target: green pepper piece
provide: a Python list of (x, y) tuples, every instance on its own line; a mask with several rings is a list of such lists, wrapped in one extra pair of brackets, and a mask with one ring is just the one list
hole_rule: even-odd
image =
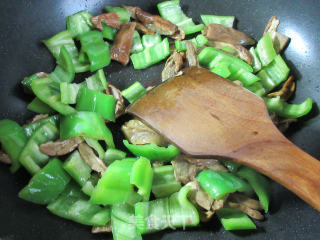
[(139, 32), (135, 30), (134, 33), (132, 41), (132, 45), (130, 51), (130, 53), (136, 53), (140, 52), (144, 49), (142, 44), (141, 39)]
[(118, 17), (119, 15), (120, 23), (122, 24), (130, 21), (130, 15), (129, 13), (125, 8), (119, 7), (106, 6), (105, 9), (108, 12), (113, 12), (117, 13)]
[(112, 134), (105, 124), (103, 120), (97, 113), (93, 112), (76, 112), (76, 113), (69, 115), (61, 117), (60, 124), (60, 138), (63, 139), (79, 136), (87, 137), (92, 138), (98, 140), (104, 140), (109, 147), (113, 148), (114, 144)]
[(154, 175), (153, 180), (152, 187), (152, 191), (156, 198), (160, 198), (167, 197), (174, 193), (179, 191), (181, 188), (181, 183), (177, 181), (176, 180), (174, 174), (174, 170), (172, 165), (166, 165), (164, 166), (154, 167), (153, 170)]
[(75, 104), (78, 93), (80, 89), (80, 85), (75, 83), (73, 83), (61, 82), (60, 84), (61, 102), (64, 104)]
[(237, 209), (231, 208), (223, 208), (216, 211), (217, 215), (223, 226), (225, 230), (245, 230), (256, 229), (255, 225), (249, 217), (244, 213)]
[(199, 63), (203, 66), (211, 69), (212, 68), (218, 65), (223, 62), (229, 64), (230, 66), (230, 70), (233, 74), (241, 69), (245, 70), (247, 72), (253, 72), (253, 70), (251, 66), (242, 60), (229, 54), (215, 48), (211, 47), (206, 47), (198, 54)]
[(249, 52), (251, 56), (253, 61), (252, 65), (253, 69), (254, 74), (255, 73), (261, 70), (262, 66), (262, 65), (257, 55), (256, 51), (254, 47), (251, 47), (249, 51)]
[(84, 138), (87, 144), (97, 152), (99, 158), (102, 159), (104, 158), (105, 154), (105, 152), (103, 148), (99, 142), (98, 140), (90, 138), (84, 137), (86, 138)]
[(164, 39), (163, 39), (161, 43), (156, 44), (149, 48), (147, 48), (142, 51), (141, 52), (132, 54), (130, 57), (134, 67), (134, 69), (143, 69), (161, 61), (166, 58), (170, 55), (170, 51), (168, 39), (166, 38)]
[(150, 144), (140, 145), (136, 145), (130, 144), (127, 140), (123, 140), (124, 145), (128, 148), (128, 150), (134, 154), (134, 155), (139, 156), (145, 157), (151, 160), (156, 160), (164, 162), (168, 162), (177, 156), (180, 152), (178, 148), (173, 145), (170, 144), (167, 148), (158, 146), (157, 145), (152, 143)]
[(258, 82), (256, 82), (251, 85), (246, 87), (248, 90), (252, 92), (261, 97), (265, 95), (266, 91), (266, 90), (263, 86), (259, 80)]
[(49, 122), (56, 126), (57, 126), (57, 122), (59, 121), (59, 115), (55, 115), (42, 119), (38, 120), (32, 123), (28, 124), (23, 127), (23, 129), (27, 137), (30, 138), (33, 134), (34, 132), (37, 128), (45, 123)]
[(237, 173), (237, 175), (247, 180), (254, 190), (258, 197), (261, 204), (261, 205), (265, 211), (266, 212), (268, 212), (269, 207), (269, 203), (271, 192), (271, 190), (270, 183), (266, 177), (254, 170), (248, 167), (244, 166), (243, 165)]
[(111, 215), (112, 232), (114, 240), (142, 240), (142, 237), (137, 228), (135, 225), (135, 224), (128, 223), (120, 219), (113, 215)]
[(93, 173), (87, 182), (82, 186), (81, 191), (86, 194), (86, 195), (91, 196), (94, 190), (94, 189), (98, 182), (99, 178), (99, 176), (97, 174)]
[(55, 83), (54, 82), (51, 78), (41, 78), (33, 80), (32, 85), (32, 89), (36, 96), (42, 101), (51, 107), (51, 108), (64, 115), (66, 115), (77, 112), (76, 111), (76, 110), (70, 106), (62, 103), (60, 97), (61, 99), (60, 95), (51, 84)]
[(223, 172), (215, 172), (211, 170), (203, 170), (197, 175), (197, 179), (201, 187), (210, 195), (215, 199), (220, 199), (226, 195), (226, 194), (235, 192), (236, 191), (251, 191), (251, 187), (244, 181), (231, 173)]
[(102, 177), (99, 181), (93, 193), (92, 193), (90, 201), (96, 204), (114, 204), (125, 203), (133, 192), (133, 187), (130, 183), (130, 179), (131, 171), (135, 161), (138, 160), (135, 158), (127, 158), (120, 161), (118, 159), (110, 165), (105, 172)]
[(95, 112), (105, 119), (115, 122), (115, 106), (116, 100), (113, 96), (102, 93), (98, 91), (91, 90), (87, 88), (84, 87), (80, 89), (77, 99), (77, 103), (76, 108), (79, 111), (86, 111)]
[(84, 86), (86, 86), (88, 89), (98, 91), (105, 91), (108, 87), (108, 83), (106, 79), (105, 73), (104, 73), (103, 69), (101, 69), (96, 72), (96, 73), (91, 76), (87, 78), (86, 78)]
[(275, 50), (273, 46), (272, 38), (271, 38), (269, 33), (267, 33), (258, 41), (256, 49), (257, 53), (257, 54), (263, 66), (267, 66), (268, 64), (272, 62), (272, 61), (276, 56), (277, 55)]
[(19, 157), (21, 152), (26, 144), (27, 141), (27, 137), (25, 133), (23, 128), (17, 123), (11, 120), (5, 119), (4, 120), (0, 120), (0, 140), (2, 147), (4, 150), (9, 156), (12, 161), (12, 165), (11, 165), (10, 169), (12, 173), (16, 172), (20, 167)]
[(45, 165), (49, 161), (49, 156), (44, 154), (40, 151), (39, 146), (44, 143), (57, 139), (59, 132), (56, 126), (49, 122), (47, 122), (37, 128), (32, 135), (28, 140), (20, 154), (19, 159), (20, 163), (24, 166), (29, 173), (33, 175), (40, 171), (41, 167)]
[(93, 30), (82, 34), (79, 37), (83, 51), (86, 53), (89, 59), (90, 65), (90, 71), (92, 72), (102, 68), (109, 65), (111, 61), (110, 54), (110, 48), (108, 43), (103, 41), (103, 36), (101, 32)]
[(212, 69), (210, 71), (224, 78), (228, 78), (231, 74), (230, 69), (229, 71), (228, 63), (222, 63), (216, 66)]
[(228, 170), (232, 173), (236, 173), (238, 169), (241, 165), (240, 163), (239, 165), (239, 163), (227, 160), (222, 160), (222, 162)]
[(76, 182), (81, 186), (82, 186), (87, 182), (90, 177), (91, 169), (85, 162), (81, 157), (78, 151), (75, 151), (67, 158), (68, 159), (64, 162), (63, 167)]
[(146, 202), (139, 202), (135, 204), (135, 206), (136, 226), (140, 233), (143, 234), (159, 231), (160, 231), (169, 227), (169, 209), (168, 198), (160, 198), (162, 199), (157, 199), (152, 201)]
[(122, 203), (124, 204), (113, 204), (111, 207), (111, 214), (115, 217), (122, 221), (127, 222), (125, 223), (135, 224), (136, 221), (135, 216), (135, 211), (134, 206), (132, 206), (126, 203)]
[(182, 28), (184, 31), (186, 35), (201, 31), (204, 27), (204, 25), (203, 24), (195, 25), (191, 18), (187, 17), (183, 12), (180, 6), (180, 1), (178, 0), (174, 0), (170, 1), (165, 1), (157, 4), (158, 9), (161, 16), (163, 18)]
[(233, 16), (226, 16), (208, 15), (200, 15), (202, 21), (205, 25), (214, 24), (218, 24), (223, 25), (223, 26), (232, 28), (235, 20), (235, 17)]
[(117, 29), (111, 27), (106, 25), (105, 23), (101, 22), (102, 28), (103, 28), (102, 33), (104, 39), (105, 37), (105, 39), (113, 41), (115, 38), (117, 31)]
[(82, 34), (91, 30), (93, 26), (93, 25), (91, 22), (92, 14), (86, 10), (83, 10), (67, 17), (67, 28), (69, 32), (71, 32), (73, 37), (76, 37)]
[(169, 217), (170, 226), (177, 227), (184, 227), (197, 226), (199, 223), (199, 214), (197, 210), (193, 204), (189, 201), (187, 197), (188, 193), (190, 190), (190, 186), (185, 186), (181, 188), (179, 192), (173, 193), (169, 198), (169, 213), (170, 219)]
[(159, 34), (146, 34), (142, 36), (142, 44), (144, 48), (148, 48), (154, 46), (156, 44), (161, 43), (162, 39), (161, 40), (161, 35)]
[(47, 204), (54, 200), (65, 188), (69, 182), (70, 178), (68, 174), (63, 170), (62, 163), (59, 159), (53, 158), (43, 169), (33, 176), (27, 186), (22, 189), (19, 193), (19, 197), (23, 199), (34, 203), (41, 204)]
[(274, 112), (278, 115), (285, 118), (298, 118), (303, 116), (307, 114), (311, 111), (313, 103), (313, 100), (310, 98), (308, 98), (303, 102), (299, 104), (288, 104), (288, 103), (281, 100), (280, 96), (273, 98), (265, 98), (265, 100), (267, 107), (269, 111)]
[(150, 197), (151, 188), (153, 179), (153, 171), (149, 160), (143, 157), (140, 157), (134, 164), (132, 168), (132, 172), (130, 178), (130, 183), (138, 188), (138, 194), (142, 196), (144, 201), (148, 201)]
[(112, 148), (108, 148), (106, 152), (105, 151), (105, 155), (104, 158), (103, 158), (106, 164), (109, 165), (115, 161), (116, 160), (121, 160), (125, 158), (126, 157), (126, 153), (120, 150)]
[(39, 78), (38, 74), (36, 73), (28, 77), (25, 77), (21, 82), (22, 86), (23, 84), (24, 90), (25, 92), (29, 94), (29, 93), (32, 94), (33, 94), (31, 87), (32, 81), (35, 79)]
[(195, 43), (196, 48), (199, 48), (205, 45), (208, 41), (208, 40), (204, 35), (200, 34), (194, 38), (187, 40), (182, 41), (176, 40), (175, 41), (175, 46), (178, 52), (179, 51), (186, 51), (186, 46), (185, 42), (187, 41), (191, 41), (191, 42)]
[(233, 80), (237, 80), (241, 81), (244, 87), (250, 86), (251, 85), (260, 80), (261, 79), (254, 74), (250, 72), (243, 70), (245, 69), (240, 69), (240, 70), (236, 72), (231, 74), (228, 78), (228, 79)]
[(100, 206), (95, 204), (92, 204), (86, 196), (80, 192), (79, 186), (76, 185), (71, 182), (69, 185), (72, 184), (71, 186), (67, 186), (67, 189), (53, 202), (48, 205), (47, 208), (50, 212), (60, 217), (68, 219), (85, 225), (96, 226), (102, 226), (106, 224), (110, 219), (110, 209), (105, 207)]
[(144, 88), (140, 82), (136, 81), (136, 82), (129, 86), (128, 88), (121, 91), (122, 96), (128, 100), (131, 103), (135, 101), (141, 97), (147, 92), (145, 88)]
[(36, 97), (27, 105), (27, 109), (34, 112), (42, 114), (50, 114), (55, 112), (52, 108), (43, 102), (38, 98)]

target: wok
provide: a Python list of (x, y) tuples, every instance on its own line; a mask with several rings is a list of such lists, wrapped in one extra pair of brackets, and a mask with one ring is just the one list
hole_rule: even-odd
[[(39, 1), (19, 0), (0, 0), (0, 111), (0, 119), (7, 118), (16, 120), (21, 124), (32, 117), (32, 113), (26, 110), (26, 106), (31, 97), (25, 96), (19, 83), (24, 77), (40, 71), (51, 72), (54, 67), (54, 59), (41, 41), (65, 29), (65, 17), (83, 9), (87, 9), (94, 14), (101, 13), (104, 6), (125, 4), (138, 5), (146, 10), (156, 13), (156, 1), (145, 0), (141, 1), (57, 0), (53, 1), (45, 0)], [(292, 72), (297, 80), (297, 90), (293, 102), (300, 102), (307, 97), (312, 97), (316, 102), (320, 102), (319, 95), (320, 83), (318, 78), (320, 51), (319, 39), (320, 25), (320, 1), (281, 0), (269, 1), (265, 0), (255, 1), (251, 0), (241, 1), (232, 0), (218, 1), (209, 0), (203, 1), (182, 0), (181, 4), (185, 12), (196, 21), (200, 21), (199, 14), (235, 15), (238, 20), (238, 28), (255, 38), (259, 39), (269, 18), (275, 14), (281, 21), (279, 31), (291, 37), (291, 42), (285, 53), (285, 58)], [(144, 239), (238, 239), (320, 239), (320, 214), (315, 210), (297, 197), (276, 183), (272, 183), (273, 193), (270, 213), (266, 215), (267, 220), (257, 223), (258, 231), (230, 232), (225, 232), (216, 219), (198, 228), (174, 231), (166, 231), (144, 236)], [(20, 200), (17, 196), (18, 191), (28, 182), (29, 176), (23, 169), (16, 174), (11, 176), (8, 167), (0, 164), (0, 240), (32, 239), (61, 240), (113, 239), (111, 234), (92, 235), (88, 227), (62, 219), (51, 214), (43, 207)], [(319, 159), (320, 155), (320, 135), (318, 107), (315, 105), (312, 113), (291, 127), (287, 135), (293, 142), (310, 154)], [(146, 86), (153, 84), (158, 81), (163, 63), (141, 71), (133, 71), (132, 64), (125, 68), (116, 62), (104, 69), (109, 82), (122, 89), (139, 80)], [(120, 147), (121, 132), (116, 131), (120, 124), (111, 126)], [(120, 122), (125, 121), (127, 117), (123, 117)]]

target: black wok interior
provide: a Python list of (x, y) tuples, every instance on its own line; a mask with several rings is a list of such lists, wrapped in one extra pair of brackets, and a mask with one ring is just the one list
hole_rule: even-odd
[[(54, 60), (41, 41), (65, 29), (65, 17), (83, 9), (87, 9), (94, 14), (101, 13), (106, 5), (137, 5), (150, 12), (157, 13), (156, 4), (159, 0), (124, 1), (108, 0), (104, 1), (96, 0), (43, 0), (39, 1), (31, 0), (0, 0), (0, 119), (7, 118), (13, 119), (22, 124), (34, 114), (26, 110), (26, 105), (32, 98), (24, 94), (20, 82), (24, 77), (40, 71), (51, 72), (54, 67)], [(320, 101), (319, 92), (320, 88), (319, 73), (320, 46), (319, 42), (320, 22), (320, 1), (280, 0), (269, 1), (265, 0), (226, 0), (222, 1), (214, 0), (181, 0), (182, 7), (186, 14), (199, 23), (201, 14), (235, 15), (237, 19), (237, 27), (256, 39), (260, 38), (269, 18), (274, 15), (281, 21), (279, 31), (291, 37), (291, 42), (284, 54), (288, 64), (297, 80), (297, 90), (292, 102), (301, 102), (307, 97), (312, 97), (319, 105)], [(266, 220), (262, 222), (257, 222), (258, 231), (225, 232), (216, 219), (198, 228), (173, 231), (169, 230), (154, 234), (144, 236), (144, 239), (193, 240), (204, 239), (320, 239), (320, 214), (297, 197), (276, 183), (272, 183), (273, 193), (270, 213), (266, 214)], [(17, 192), (28, 182), (29, 176), (22, 168), (16, 175), (11, 175), (7, 166), (0, 164), (0, 240), (7, 240), (29, 239), (66, 240), (112, 239), (112, 234), (91, 234), (91, 228), (59, 218), (49, 213), (44, 206), (35, 205), (17, 198)], [(316, 103), (312, 113), (291, 127), (287, 135), (293, 142), (316, 158), (320, 159), (320, 133), (318, 107)], [(140, 81), (146, 86), (151, 85), (159, 79), (163, 63), (144, 70), (138, 70), (134, 71), (132, 65), (124, 67), (117, 63), (113, 63), (104, 69), (109, 82), (122, 89), (128, 86), (136, 80)], [(112, 126), (114, 130), (119, 126)]]

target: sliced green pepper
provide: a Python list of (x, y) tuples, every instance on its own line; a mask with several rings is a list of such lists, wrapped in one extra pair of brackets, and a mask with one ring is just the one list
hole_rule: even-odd
[(65, 115), (71, 114), (76, 112), (76, 110), (72, 107), (61, 102), (61, 98), (59, 92), (53, 87), (54, 81), (50, 78), (39, 78), (41, 79), (37, 79), (33, 80), (32, 85), (32, 89), (36, 96), (42, 101), (48, 105), (53, 109), (62, 114)]
[(142, 196), (144, 201), (149, 201), (150, 193), (153, 180), (153, 171), (149, 160), (143, 157), (140, 157), (134, 164), (132, 168), (132, 170), (130, 178), (130, 183), (138, 188), (138, 192), (137, 193)]
[(120, 219), (117, 217), (113, 215), (111, 215), (112, 232), (114, 240), (142, 240), (142, 237), (134, 223), (129, 223), (125, 221)]
[(261, 70), (262, 66), (262, 65), (257, 55), (256, 51), (254, 47), (251, 47), (249, 51), (250, 54), (252, 58), (253, 64), (252, 62), (253, 72), (255, 73)]
[(267, 66), (268, 64), (272, 62), (272, 61), (276, 56), (276, 52), (273, 46), (272, 38), (271, 38), (269, 33), (267, 33), (258, 41), (256, 49), (257, 54), (263, 66)]
[(76, 182), (81, 186), (82, 186), (87, 182), (91, 175), (91, 169), (85, 162), (81, 157), (78, 151), (74, 151), (67, 159), (64, 163), (63, 167)]
[(85, 195), (81, 193), (79, 187), (71, 182), (67, 189), (53, 202), (48, 205), (47, 208), (49, 211), (58, 216), (64, 218), (86, 225), (95, 226), (102, 226), (106, 224), (110, 219), (110, 208), (102, 207), (98, 205), (91, 203)]
[(124, 204), (113, 204), (111, 207), (111, 214), (115, 217), (122, 221), (132, 224), (135, 224), (136, 221), (135, 216), (135, 211), (134, 206), (132, 206), (126, 203), (122, 203)]
[(5, 120), (0, 120), (0, 140), (3, 150), (9, 155), (11, 160), (12, 160), (12, 164), (10, 169), (13, 173), (17, 171), (20, 167), (19, 157), (21, 152), (26, 144), (27, 140), (27, 137), (25, 133), (23, 128), (17, 123), (11, 120), (3, 119)]
[(22, 189), (19, 193), (19, 197), (23, 199), (34, 203), (41, 204), (47, 204), (51, 202), (58, 197), (60, 193), (64, 190), (68, 183), (69, 183), (70, 179), (69, 175), (65, 172), (62, 166), (62, 163), (59, 159), (55, 158), (51, 160), (44, 168), (31, 178), (31, 179), (27, 186)]
[(102, 177), (99, 181), (93, 193), (92, 193), (90, 201), (96, 204), (114, 204), (125, 203), (133, 192), (133, 187), (130, 183), (130, 177), (132, 168), (134, 164), (137, 159), (135, 158), (127, 158), (120, 161), (118, 159), (110, 165), (105, 172)]
[(231, 208), (223, 208), (216, 211), (218, 217), (222, 224), (226, 231), (227, 230), (245, 230), (256, 229), (255, 225), (249, 217), (244, 213), (237, 209)]
[(56, 126), (60, 118), (59, 115), (55, 115), (42, 119), (38, 120), (32, 123), (28, 124), (23, 127), (25, 133), (28, 138), (30, 138), (33, 134), (36, 129), (45, 123), (49, 122)]
[(31, 76), (24, 78), (21, 82), (22, 86), (23, 85), (25, 92), (32, 94), (33, 94), (31, 87), (32, 81), (35, 79), (40, 78), (37, 73), (33, 74)]
[(76, 113), (69, 115), (61, 117), (60, 124), (60, 138), (63, 139), (79, 136), (87, 137), (92, 138), (98, 140), (104, 140), (109, 147), (114, 147), (114, 144), (112, 134), (105, 124), (103, 120), (97, 113), (93, 112), (76, 112)]
[(261, 97), (265, 95), (266, 94), (266, 90), (262, 85), (260, 81), (256, 82), (251, 85), (246, 87), (248, 90), (252, 92)]
[(128, 150), (134, 154), (134, 155), (139, 156), (145, 157), (151, 160), (156, 160), (164, 162), (167, 162), (171, 160), (179, 154), (179, 149), (173, 145), (170, 144), (167, 148), (158, 146), (157, 145), (152, 143), (150, 144), (140, 145), (136, 145), (130, 144), (127, 140), (123, 140), (124, 145), (128, 148)]
[(226, 194), (235, 192), (236, 191), (251, 191), (251, 187), (244, 181), (231, 173), (223, 172), (215, 172), (211, 170), (203, 170), (197, 175), (197, 179), (201, 187), (210, 195), (215, 199), (220, 199), (226, 195)]
[(27, 109), (34, 112), (42, 114), (50, 114), (55, 112), (52, 108), (43, 102), (38, 98), (36, 97), (27, 105)]
[(165, 1), (157, 4), (158, 9), (161, 16), (162, 17), (167, 20), (175, 24), (183, 29), (186, 35), (194, 33), (201, 31), (204, 27), (204, 25), (202, 24), (195, 25), (191, 18), (187, 17), (183, 12), (180, 6), (180, 1), (178, 0), (174, 0), (170, 1)]
[(130, 51), (130, 53), (136, 53), (140, 52), (144, 49), (142, 44), (141, 39), (139, 32), (135, 30), (134, 33), (132, 41), (132, 45)]
[(156, 44), (161, 43), (162, 39), (161, 40), (161, 35), (159, 34), (146, 34), (142, 36), (142, 44), (144, 48), (148, 48), (154, 46)]
[(89, 59), (90, 63), (90, 71), (92, 72), (102, 68), (109, 65), (111, 61), (110, 54), (110, 48), (108, 43), (103, 41), (103, 36), (101, 32), (93, 30), (82, 34), (79, 37), (83, 51), (86, 53)]
[(86, 111), (95, 112), (105, 119), (115, 122), (115, 108), (116, 100), (113, 96), (102, 93), (98, 91), (91, 90), (87, 88), (84, 87), (80, 89), (77, 99), (77, 103), (76, 108), (79, 111)]
[(25, 167), (28, 172), (33, 175), (40, 171), (41, 167), (45, 165), (49, 159), (49, 156), (45, 155), (40, 151), (39, 146), (44, 143), (57, 139), (59, 132), (56, 126), (50, 122), (46, 122), (37, 128), (32, 135), (28, 140), (24, 147), (19, 156), (19, 160), (21, 164)]
[(154, 175), (152, 185), (152, 191), (156, 198), (160, 198), (167, 197), (174, 193), (179, 191), (181, 188), (181, 183), (177, 181), (176, 180), (174, 174), (174, 170), (172, 165), (166, 165), (164, 166), (154, 167), (153, 170)]
[(200, 15), (202, 22), (206, 25), (213, 24), (211, 23), (218, 24), (228, 27), (232, 28), (235, 20), (235, 17), (233, 16), (226, 16), (208, 15)]
[(99, 176), (97, 174), (93, 173), (86, 183), (82, 186), (81, 191), (86, 194), (86, 195), (91, 196), (94, 190), (94, 189), (98, 182), (99, 178)]
[(278, 115), (285, 118), (298, 118), (303, 116), (307, 114), (311, 111), (313, 103), (313, 100), (310, 98), (308, 98), (303, 102), (299, 104), (288, 104), (288, 103), (281, 100), (280, 96), (273, 98), (265, 98), (265, 100), (267, 107), (269, 111), (274, 112)]
[(64, 104), (75, 104), (78, 93), (80, 89), (80, 85), (75, 83), (73, 83), (61, 82), (60, 84), (61, 102)]
[(98, 140), (90, 138), (84, 137), (86, 138), (84, 138), (87, 144), (93, 149), (97, 152), (99, 158), (102, 159), (104, 158), (105, 154), (105, 152), (102, 146), (101, 145)]
[(258, 197), (261, 204), (261, 205), (265, 211), (266, 212), (268, 212), (269, 207), (269, 203), (271, 192), (270, 182), (269, 182), (267, 178), (254, 170), (248, 167), (243, 166), (240, 169), (237, 173), (237, 175), (247, 180), (254, 190)]
[(85, 10), (83, 10), (67, 17), (67, 28), (69, 32), (71, 32), (73, 37), (76, 37), (82, 34), (91, 30), (93, 26), (93, 25), (91, 22), (92, 14), (89, 12)]
[(105, 37), (105, 39), (113, 41), (115, 38), (117, 31), (117, 29), (111, 27), (106, 25), (105, 23), (101, 22), (102, 28), (103, 28), (102, 33), (104, 39)]
[(128, 88), (121, 91), (122, 96), (128, 100), (131, 103), (135, 101), (145, 94), (147, 92), (145, 88), (144, 88), (140, 82), (136, 81), (136, 82), (129, 86)]
[(135, 69), (143, 69), (161, 61), (166, 58), (170, 55), (170, 51), (168, 39), (166, 38), (164, 39), (163, 39), (161, 43), (156, 44), (149, 48), (145, 49), (139, 53), (135, 53), (130, 56), (132, 62)]
[(91, 76), (87, 78), (83, 84), (85, 86), (89, 89), (97, 91), (105, 91), (108, 87), (108, 83), (106, 79), (105, 73), (104, 73), (103, 69), (101, 69), (96, 72), (96, 73)]
[(106, 152), (105, 151), (105, 155), (104, 158), (103, 158), (107, 165), (109, 165), (115, 161), (116, 160), (121, 160), (125, 158), (126, 157), (126, 153), (120, 150), (112, 148), (108, 148)]

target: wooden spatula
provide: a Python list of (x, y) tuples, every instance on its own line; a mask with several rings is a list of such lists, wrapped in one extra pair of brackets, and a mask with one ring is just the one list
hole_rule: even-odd
[(320, 211), (320, 162), (300, 149), (283, 136), (271, 121), (264, 101), (254, 94), (228, 80), (222, 78), (205, 69), (199, 68), (186, 69), (183, 75), (171, 79), (153, 89), (127, 109), (129, 113), (133, 114), (155, 130), (163, 135), (171, 142), (181, 149), (184, 153), (195, 157), (228, 159), (254, 168), (278, 182), (293, 192)]

